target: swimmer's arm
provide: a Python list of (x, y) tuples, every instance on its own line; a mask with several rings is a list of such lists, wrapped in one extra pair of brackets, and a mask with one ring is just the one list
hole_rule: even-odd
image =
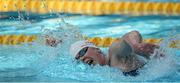
[(138, 45), (139, 46), (135, 48), (135, 53), (136, 53), (141, 56), (147, 59), (155, 58), (159, 58), (167, 56), (161, 51), (158, 51), (154, 49), (159, 49), (160, 47), (161, 46), (149, 43), (141, 43)]
[(134, 54), (132, 47), (124, 40), (120, 41), (118, 41), (113, 44), (110, 48), (111, 50), (112, 48), (112, 54), (115, 55), (117, 59), (126, 58), (130, 57), (131, 56), (132, 56), (133, 52)]
[(119, 68), (123, 71), (125, 72), (129, 71), (134, 70), (143, 66), (145, 63), (144, 61), (139, 59), (135, 53), (132, 47), (124, 40), (116, 42), (115, 42), (110, 46), (109, 53), (110, 59), (111, 63), (110, 61), (110, 66), (118, 67)]
[(128, 68), (123, 66), (125, 64), (126, 64), (127, 61), (130, 57), (131, 59), (132, 53), (133, 51), (131, 47), (126, 41), (122, 40), (123, 41), (117, 41), (113, 42), (113, 43), (109, 48), (109, 61), (110, 59), (109, 64), (111, 66), (118, 67), (119, 66), (123, 71), (127, 71)]
[(59, 40), (54, 38), (46, 38), (45, 43), (47, 46), (56, 47), (57, 47), (58, 44), (63, 42), (61, 41), (63, 40)]

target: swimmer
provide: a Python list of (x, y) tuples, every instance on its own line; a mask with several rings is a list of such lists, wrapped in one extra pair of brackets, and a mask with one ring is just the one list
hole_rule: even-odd
[(150, 59), (151, 56), (156, 48), (159, 48), (159, 46), (154, 44), (146, 43), (142, 42), (142, 38), (139, 32), (137, 31), (131, 31), (123, 36), (122, 38), (118, 40), (113, 42), (111, 46), (109, 47), (109, 51), (108, 56), (105, 56), (101, 50), (96, 46), (92, 43), (85, 40), (81, 41), (78, 41), (72, 44), (70, 48), (70, 53), (76, 60), (80, 60), (87, 64), (92, 65), (98, 64), (102, 66), (105, 65), (109, 65), (110, 67), (114, 67), (118, 68), (122, 71), (124, 75), (135, 76), (139, 74), (138, 71), (141, 68), (146, 64), (148, 59)]

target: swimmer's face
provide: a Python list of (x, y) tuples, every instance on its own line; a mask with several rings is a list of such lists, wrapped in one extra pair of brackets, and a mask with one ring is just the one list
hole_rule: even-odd
[(84, 48), (80, 51), (76, 57), (76, 59), (80, 59), (81, 60), (85, 63), (90, 64), (88, 65), (95, 64), (93, 65), (97, 64), (104, 65), (106, 64), (106, 59), (104, 55), (100, 49), (98, 48), (90, 47), (86, 47)]

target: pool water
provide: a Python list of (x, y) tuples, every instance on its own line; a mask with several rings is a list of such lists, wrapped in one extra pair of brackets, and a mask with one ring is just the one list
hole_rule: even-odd
[[(105, 16), (92, 16), (72, 15), (63, 17), (65, 24), (60, 17), (56, 16), (49, 18), (47, 14), (47, 18), (39, 19), (20, 19), (15, 18), (1, 19), (0, 22), (0, 34), (26, 34), (30, 35), (34, 34), (39, 35), (40, 39), (32, 43), (32, 45), (26, 44), (19, 46), (12, 46), (0, 45), (0, 81), (33, 82), (31, 81), (46, 82), (90, 82), (88, 81), (97, 82), (126, 82), (132, 81), (139, 82), (137, 81), (146, 82), (176, 82), (180, 81), (180, 62), (179, 64), (180, 57), (180, 53), (179, 49), (173, 48), (169, 48), (167, 45), (170, 41), (175, 40), (179, 40), (180, 23), (180, 17), (154, 16), (137, 16), (139, 17), (131, 16), (121, 16), (117, 15)], [(68, 51), (70, 44), (83, 38), (80, 36), (76, 37), (77, 34), (81, 34), (85, 36), (92, 37), (120, 37), (124, 34), (133, 30), (136, 30), (140, 32), (144, 38), (162, 38), (166, 39), (161, 43), (162, 48), (157, 51), (163, 51), (167, 56), (164, 58), (154, 59), (150, 60), (148, 64), (140, 70), (140, 75), (135, 77), (124, 76), (120, 70), (106, 66), (102, 66), (104, 67), (98, 65), (94, 66), (90, 66), (74, 60), (70, 55)], [(59, 45), (55, 48), (46, 46), (43, 44), (43, 36), (47, 34), (63, 39), (63, 44)], [(108, 48), (101, 48), (107, 55)]]

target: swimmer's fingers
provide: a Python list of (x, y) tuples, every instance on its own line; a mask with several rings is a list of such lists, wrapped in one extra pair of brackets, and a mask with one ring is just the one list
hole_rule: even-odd
[(151, 53), (151, 58), (159, 58), (160, 59), (166, 56), (166, 55), (164, 51), (160, 51), (160, 49), (156, 49), (153, 53), (152, 55)]
[(142, 55), (146, 55), (144, 56), (149, 58), (152, 54), (153, 54), (155, 49), (159, 47), (159, 46), (153, 44), (147, 43), (142, 43), (138, 45), (137, 45), (135, 49), (135, 53)]
[(146, 43), (143, 44), (144, 50), (148, 53), (146, 54), (150, 54), (154, 53), (154, 50), (158, 48), (159, 48), (159, 46), (154, 44)]
[(50, 46), (55, 47), (60, 43), (62, 43), (62, 40), (58, 40), (53, 38), (49, 39), (46, 39), (46, 45)]

